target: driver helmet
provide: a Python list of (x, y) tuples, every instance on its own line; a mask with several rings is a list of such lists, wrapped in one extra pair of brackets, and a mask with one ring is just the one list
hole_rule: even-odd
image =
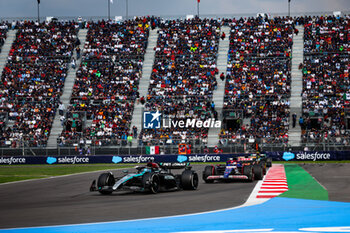
[(228, 158), (227, 162), (225, 163), (228, 165), (230, 165), (234, 163), (234, 158)]
[(158, 164), (154, 162), (154, 158), (153, 158), (149, 159), (149, 160), (147, 164), (147, 167), (155, 168), (155, 169), (159, 168), (159, 165)]

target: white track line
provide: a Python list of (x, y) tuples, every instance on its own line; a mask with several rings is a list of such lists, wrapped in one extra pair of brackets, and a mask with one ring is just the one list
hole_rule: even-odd
[(263, 179), (263, 180), (258, 181), (255, 187), (249, 197), (247, 201), (242, 205), (247, 206), (255, 205), (260, 204), (261, 204), (270, 199), (263, 200), (265, 199), (260, 199), (256, 198), (257, 195), (260, 190), (264, 180), (266, 176), (266, 174)]

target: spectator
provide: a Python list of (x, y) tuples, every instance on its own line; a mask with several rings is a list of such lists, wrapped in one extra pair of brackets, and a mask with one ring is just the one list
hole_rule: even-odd
[(293, 113), (292, 116), (292, 121), (293, 127), (294, 129), (296, 125), (296, 121), (297, 117), (296, 113)]
[(65, 124), (65, 117), (66, 116), (62, 115), (60, 117), (61, 126), (64, 126)]
[(205, 146), (203, 150), (204, 155), (205, 154), (208, 154), (209, 152), (209, 150), (207, 146)]
[(145, 103), (145, 99), (143, 95), (140, 99), (141, 104), (144, 105)]
[(222, 32), (221, 39), (224, 40), (226, 36), (224, 32)]
[(133, 132), (134, 138), (137, 138), (138, 130), (137, 132), (137, 127), (135, 126), (133, 126), (132, 130), (133, 128)]
[(129, 144), (129, 146), (132, 146), (132, 142), (133, 138), (132, 134), (127, 136), (127, 140)]
[(225, 80), (225, 76), (223, 71), (220, 75), (220, 78), (223, 82)]
[(79, 60), (81, 55), (81, 51), (79, 46), (77, 47), (76, 48), (77, 60)]
[(299, 32), (300, 31), (296, 28), (294, 28), (294, 34), (297, 36)]
[(91, 150), (89, 145), (86, 150), (86, 154), (84, 155), (89, 156), (91, 155)]
[(220, 148), (217, 147), (219, 146), (215, 146), (213, 150), (214, 153), (218, 154), (222, 154), (223, 150)]
[(59, 104), (58, 110), (59, 108), (59, 115), (62, 116), (64, 115), (65, 107), (65, 106), (61, 101)]
[(76, 62), (74, 58), (73, 58), (71, 62), (71, 65), (73, 69), (76, 69)]
[(304, 120), (302, 116), (300, 116), (299, 120), (299, 124), (302, 130), (303, 128), (304, 130)]

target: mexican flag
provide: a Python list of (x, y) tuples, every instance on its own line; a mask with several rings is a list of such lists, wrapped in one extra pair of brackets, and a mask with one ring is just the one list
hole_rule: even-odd
[(146, 154), (159, 154), (159, 146), (146, 146)]

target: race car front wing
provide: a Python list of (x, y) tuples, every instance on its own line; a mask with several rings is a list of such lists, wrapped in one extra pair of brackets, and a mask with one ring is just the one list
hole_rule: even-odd
[(213, 175), (209, 176), (205, 179), (212, 180), (227, 179), (238, 179), (247, 180), (248, 178), (248, 176), (244, 175), (229, 175), (228, 177), (224, 177), (224, 175)]
[(116, 188), (113, 186), (104, 186), (99, 188), (101, 189), (98, 189), (96, 185), (96, 181), (94, 180), (91, 185), (90, 188), (90, 192), (99, 191), (144, 191), (144, 188), (139, 186), (133, 186), (121, 185), (116, 187)]

